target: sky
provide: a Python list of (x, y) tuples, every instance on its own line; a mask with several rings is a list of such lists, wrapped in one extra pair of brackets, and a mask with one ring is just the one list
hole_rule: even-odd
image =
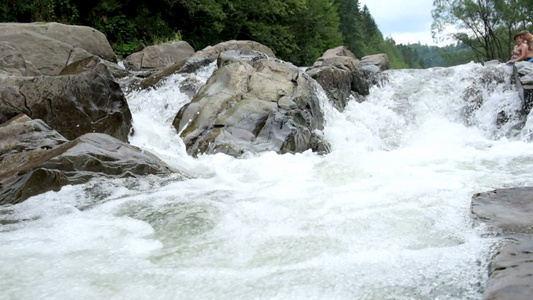
[(436, 45), (431, 36), (431, 25), (433, 20), (431, 14), (433, 7), (433, 0), (359, 0), (361, 7), (366, 4), (384, 38), (391, 37), (399, 44), (418, 43), (430, 45)]

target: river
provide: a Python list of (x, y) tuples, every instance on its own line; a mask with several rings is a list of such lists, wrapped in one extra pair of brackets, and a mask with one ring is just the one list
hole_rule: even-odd
[[(331, 107), (323, 95), (322, 104), (327, 123), (322, 135), (331, 143), (331, 153), (322, 156), (311, 152), (280, 155), (274, 153), (248, 154), (238, 159), (222, 154), (190, 157), (171, 124), (176, 112), (191, 99), (179, 91), (178, 85), (185, 80), (195, 83), (206, 81), (214, 66), (207, 67), (190, 76), (173, 75), (158, 89), (128, 94), (135, 130), (131, 143), (154, 153), (183, 174), (164, 177), (150, 176), (139, 179), (98, 180), (33, 197), (20, 204), (0, 208), (0, 299), (442, 299), (481, 299), (488, 263), (499, 240), (482, 224), (473, 224), (469, 213), (472, 194), (502, 187), (533, 185), (533, 144), (529, 142), (530, 123), (518, 130), (520, 101), (511, 81), (510, 68), (470, 63), (456, 67), (421, 70), (390, 70), (384, 73), (382, 84), (373, 87), (365, 102), (351, 101), (342, 113)], [(495, 121), (502, 110), (510, 120), (502, 126)], [(476, 107), (465, 99), (484, 98)]]

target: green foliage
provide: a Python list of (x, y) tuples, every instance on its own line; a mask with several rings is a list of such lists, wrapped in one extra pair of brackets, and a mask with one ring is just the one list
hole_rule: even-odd
[(337, 7), (332, 1), (324, 0), (306, 0), (305, 5), (295, 12), (294, 16), (289, 21), (289, 27), (297, 49), (289, 53), (280, 52), (279, 56), (298, 65), (310, 65), (328, 49), (342, 45), (342, 35), (338, 29), (340, 21), (337, 12)]
[(75, 24), (79, 21), (79, 17), (77, 5), (70, 0), (4, 0), (0, 5), (0, 22), (58, 22), (70, 24)]
[[(198, 50), (210, 45), (229, 40), (254, 40), (271, 48), (279, 58), (300, 65), (310, 65), (328, 49), (344, 45), (358, 57), (378, 53), (387, 53), (392, 68), (418, 68), (460, 62), (471, 58), (468, 46), (474, 45), (470, 36), (465, 37), (461, 43), (461, 51), (451, 48), (444, 51), (439, 48), (428, 50), (420, 45), (398, 45), (390, 38), (384, 39), (367, 6), (360, 7), (359, 0), (266, 0), (259, 2), (252, 0), (88, 0), (2, 0), (0, 4), (0, 22), (58, 22), (90, 26), (104, 32), (118, 56), (124, 57), (138, 50), (145, 45), (164, 43), (180, 40), (185, 40)], [(517, 22), (531, 15), (532, 9), (531, 0), (486, 0), (480, 2), (494, 2), (494, 9), (503, 11), (496, 16), (514, 26), (524, 26), (524, 21)], [(467, 2), (466, 10), (472, 10), (476, 7), (472, 0), (458, 1), (436, 0), (436, 4)], [(442, 4), (436, 10), (440, 16), (451, 16)], [(497, 36), (510, 36), (513, 32), (497, 29)]]
[(363, 16), (360, 11), (359, 0), (335, 0), (339, 8), (340, 25), (339, 28), (343, 37), (343, 44), (358, 57), (362, 57), (364, 52), (364, 47), (363, 38), (364, 34), (362, 31)]
[(181, 33), (181, 31), (176, 31), (173, 36), (160, 37), (156, 37), (153, 39), (153, 43), (157, 45), (158, 44), (169, 43), (183, 40)]
[(118, 57), (123, 58), (135, 52), (140, 50), (144, 45), (143, 41), (141, 41), (137, 39), (133, 39), (127, 42), (120, 42), (115, 44), (114, 49), (114, 50)]

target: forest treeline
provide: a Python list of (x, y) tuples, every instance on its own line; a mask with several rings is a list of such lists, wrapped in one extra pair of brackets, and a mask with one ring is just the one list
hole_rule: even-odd
[(254, 40), (271, 48), (279, 58), (302, 66), (311, 64), (326, 50), (343, 44), (358, 57), (378, 53), (387, 53), (392, 68), (424, 68), (436, 66), (448, 66), (475, 60), (475, 54), (465, 41), (446, 47), (439, 47), (416, 44), (407, 45), (397, 44), (391, 37), (384, 38), (367, 7), (361, 5), (358, 0), (146, 0), (0, 0), (0, 22), (56, 22), (90, 26), (104, 32), (118, 56), (126, 56), (145, 46), (175, 40), (185, 40), (198, 50), (210, 45), (229, 40)]

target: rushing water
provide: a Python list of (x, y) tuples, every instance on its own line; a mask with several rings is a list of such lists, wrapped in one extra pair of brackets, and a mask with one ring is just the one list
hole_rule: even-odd
[[(33, 197), (22, 204), (2, 208), (0, 231), (0, 299), (479, 299), (483, 291), (488, 261), (497, 240), (486, 228), (472, 224), (469, 213), (470, 199), (474, 193), (501, 187), (531, 185), (533, 181), (533, 144), (529, 142), (529, 122), (521, 132), (513, 128), (522, 120), (516, 117), (520, 102), (509, 80), (511, 72), (503, 66), (484, 67), (475, 63), (450, 68), (421, 70), (388, 71), (382, 87), (373, 87), (366, 103), (352, 101), (342, 114), (323, 101), (327, 124), (323, 134), (332, 145), (332, 153), (322, 156), (309, 152), (283, 155), (264, 153), (237, 159), (221, 154), (193, 158), (186, 155), (184, 145), (170, 125), (175, 114), (190, 99), (179, 92), (178, 85), (185, 80), (195, 83), (204, 82), (213, 70), (213, 66), (187, 78), (175, 74), (159, 89), (128, 95), (136, 133), (130, 142), (154, 153), (191, 178), (183, 181), (176, 175), (163, 178), (151, 176), (142, 179), (98, 180)], [(484, 101), (475, 111), (464, 99), (480, 94)], [(511, 118), (508, 123), (499, 127), (495, 121), (502, 110)]]

